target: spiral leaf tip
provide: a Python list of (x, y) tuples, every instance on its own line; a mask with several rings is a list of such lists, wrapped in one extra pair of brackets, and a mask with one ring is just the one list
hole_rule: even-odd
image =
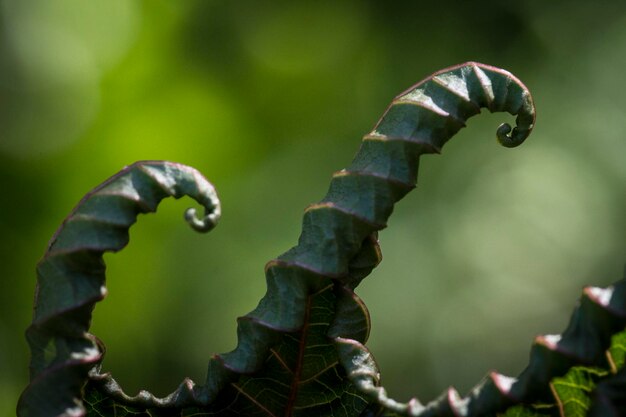
[(215, 207), (206, 208), (204, 217), (199, 217), (195, 208), (190, 208), (185, 211), (184, 216), (187, 223), (196, 231), (203, 233), (205, 233), (213, 229), (217, 224), (221, 215), (221, 212), (219, 206), (213, 206)]

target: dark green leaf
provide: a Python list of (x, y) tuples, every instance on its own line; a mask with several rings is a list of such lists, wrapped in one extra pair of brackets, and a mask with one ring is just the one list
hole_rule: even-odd
[(18, 404), (18, 414), (29, 416), (83, 415), (85, 411), (82, 402), (82, 388), (90, 374), (95, 374), (104, 353), (104, 345), (94, 336), (88, 333), (93, 307), (106, 295), (103, 253), (119, 251), (128, 243), (128, 230), (140, 213), (154, 212), (162, 199), (168, 196), (179, 198), (185, 195), (192, 197), (206, 209), (205, 218), (198, 219), (193, 208), (184, 213), (188, 223), (197, 231), (207, 231), (214, 227), (220, 217), (220, 204), (212, 185), (194, 169), (180, 164), (158, 161), (146, 161), (131, 165), (109, 179), (86, 195), (66, 219), (50, 241), (47, 251), (37, 267), (37, 282), (33, 321), (27, 331), (27, 338), (31, 349), (30, 384), (23, 393)]

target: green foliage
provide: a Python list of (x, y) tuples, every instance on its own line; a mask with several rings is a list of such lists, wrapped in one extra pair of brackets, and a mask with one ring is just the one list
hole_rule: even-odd
[(559, 408), (563, 416), (582, 417), (587, 415), (591, 402), (590, 395), (596, 387), (598, 379), (607, 375), (608, 371), (585, 367), (574, 367), (569, 370), (565, 376), (554, 378), (552, 384), (554, 394), (557, 399)]
[[(452, 388), (435, 401), (423, 405), (414, 398), (405, 405), (390, 399), (382, 386), (377, 365), (366, 346), (370, 325), (367, 308), (353, 291), (381, 260), (376, 235), (385, 226), (395, 204), (416, 185), (419, 156), (436, 152), (482, 108), (517, 115), (515, 129), (504, 123), (496, 132), (500, 144), (512, 148), (524, 142), (534, 126), (535, 114), (531, 96), (525, 86), (508, 72), (471, 61), (436, 73), (396, 97), (371, 133), (367, 134), (350, 167), (335, 174), (326, 197), (306, 210), (299, 244), (266, 265), (267, 292), (253, 311), (238, 319), (236, 350), (210, 357), (205, 385), (196, 385), (186, 378), (175, 392), (161, 399), (145, 391), (129, 397), (111, 375), (100, 371), (105, 345), (88, 332), (95, 303), (105, 297), (103, 253), (120, 250), (128, 243), (128, 230), (139, 214), (154, 211), (164, 197), (189, 195), (205, 207), (205, 217), (199, 220), (190, 208), (185, 217), (196, 231), (209, 231), (217, 222), (221, 209), (212, 186), (193, 168), (167, 162), (141, 162), (124, 169), (86, 196), (58, 229), (37, 269), (38, 277), (34, 319), (26, 334), (32, 352), (31, 382), (21, 397), (17, 412), (23, 416), (90, 415), (144, 415), (355, 416), (359, 415), (462, 416), (491, 415), (521, 403), (527, 407), (509, 409), (506, 415), (543, 415), (543, 407), (553, 414), (555, 397), (561, 411), (576, 414), (600, 406), (621, 410), (613, 394), (623, 387), (623, 371), (614, 372), (623, 360), (623, 340), (615, 336), (611, 362), (605, 356), (612, 337), (626, 326), (626, 283), (622, 281), (607, 289), (587, 287), (569, 325), (562, 335), (539, 336), (535, 341), (528, 366), (517, 379), (492, 372), (464, 399)], [(602, 396), (594, 402), (590, 393)]]

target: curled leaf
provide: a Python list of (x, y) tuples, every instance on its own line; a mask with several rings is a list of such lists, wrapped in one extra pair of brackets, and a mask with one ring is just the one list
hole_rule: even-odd
[(195, 211), (188, 211), (185, 217), (193, 229), (205, 232), (215, 226), (220, 216), (220, 203), (212, 185), (195, 169), (183, 165), (161, 161), (144, 161), (128, 166), (86, 195), (66, 219), (51, 239), (44, 257), (37, 266), (37, 281), (33, 319), (27, 331), (27, 339), (31, 350), (30, 383), (21, 396), (18, 406), (18, 414), (26, 416), (84, 415), (85, 411), (82, 401), (83, 389), (89, 374), (102, 359), (104, 348), (101, 342), (88, 332), (93, 307), (106, 296), (104, 253), (120, 251), (129, 241), (128, 231), (140, 213), (155, 212), (160, 201), (168, 196), (179, 198), (186, 195), (191, 197), (205, 208), (204, 218), (196, 217)]

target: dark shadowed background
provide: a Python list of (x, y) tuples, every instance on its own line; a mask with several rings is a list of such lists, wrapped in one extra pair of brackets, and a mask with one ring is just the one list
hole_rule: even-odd
[(295, 244), (304, 207), (323, 198), (332, 173), (348, 165), (360, 142), (395, 95), (439, 68), (471, 60), (503, 67), (517, 75), (533, 92), (538, 112), (537, 128), (525, 144), (511, 151), (495, 144), (495, 127), (513, 118), (503, 114), (479, 116), (444, 148), (443, 155), (422, 158), (419, 188), (400, 203), (380, 239), (385, 261), (357, 290), (370, 308), (373, 326), (370, 342), (390, 394), (403, 402), (414, 395), (427, 402), (451, 384), (465, 392), (493, 368), (512, 375), (523, 370), (535, 334), (562, 332), (584, 284), (606, 285), (620, 278), (625, 260), (626, 96), (626, 5), (620, 1), (436, 2), (326, 1), (316, 2), (113, 0), (87, 2), (78, 0), (43, 1), (5, 0), (0, 2), (0, 231), (0, 415), (13, 415), (16, 399), (27, 383), (29, 354), (23, 333), (30, 321), (36, 264), (57, 226), (85, 192), (126, 165), (140, 159), (167, 159), (195, 166), (215, 184), (224, 204), (221, 226), (207, 236), (193, 233), (181, 219), (189, 201), (165, 201), (157, 215), (143, 216), (131, 231), (131, 244), (121, 253), (107, 256), (109, 297), (95, 309), (92, 331), (109, 346), (103, 368), (111, 370), (129, 393), (145, 387), (163, 396), (173, 390), (185, 375), (202, 384), (209, 355), (235, 348), (235, 318), (253, 309), (265, 290), (263, 265)]

